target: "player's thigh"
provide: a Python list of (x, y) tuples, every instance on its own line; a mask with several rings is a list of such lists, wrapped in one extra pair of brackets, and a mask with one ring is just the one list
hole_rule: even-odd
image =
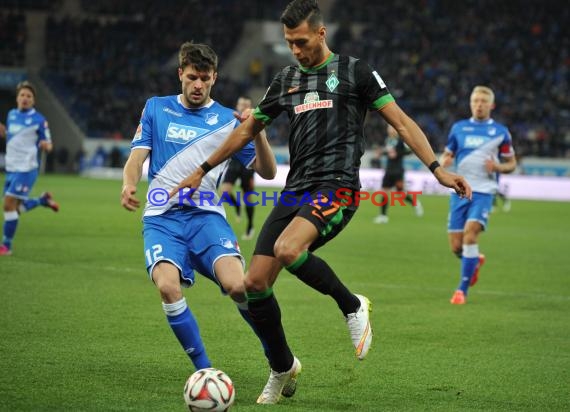
[(238, 297), (245, 297), (244, 275), (245, 277), (243, 263), (239, 256), (222, 256), (214, 262), (214, 273), (224, 291), (225, 291), (235, 300), (241, 301), (245, 300)]
[(244, 195), (246, 194), (244, 193), (252, 192), (254, 189), (254, 174), (253, 170), (246, 169), (242, 171), (240, 179), (241, 181), (241, 187), (243, 191)]
[[(304, 204), (296, 215), (304, 218), (313, 224), (317, 231), (317, 235), (309, 246), (309, 250), (314, 251), (328, 242), (338, 235), (348, 224), (357, 210), (355, 199), (355, 191), (350, 189), (334, 187), (335, 186), (324, 186), (310, 192), (314, 202)], [(351, 201), (347, 204), (346, 199), (347, 195), (351, 197)], [(339, 196), (341, 193), (344, 197)]]
[(493, 200), (494, 196), (492, 194), (482, 193), (473, 193), (473, 195), (467, 216), (467, 224), (472, 223), (469, 228), (470, 232), (478, 234), (476, 222), (480, 225), (480, 230), (486, 230), (489, 224), (489, 215), (493, 206)]
[(462, 233), (464, 229), (468, 216), (470, 205), (470, 200), (464, 198), (460, 198), (456, 193), (452, 193), (450, 197), (449, 206), (449, 210), (447, 226), (448, 233)]
[(4, 190), (4, 195), (13, 197), (22, 200), (28, 199), (30, 193), (37, 179), (38, 174), (37, 170), (27, 172), (11, 172), (5, 183)]
[(257, 239), (254, 251), (254, 255), (259, 255), (268, 256), (274, 258), (274, 245), (281, 234), (290, 223), (296, 215), (300, 208), (297, 205), (298, 202), (292, 198), (289, 202), (285, 204), (280, 201), (277, 204), (270, 212), (263, 225)]
[(156, 265), (160, 262), (168, 262), (178, 269), (180, 278), (182, 283), (188, 286), (194, 283), (194, 272), (189, 260), (187, 252), (187, 247), (181, 236), (181, 226), (179, 221), (174, 217), (169, 214), (143, 218), (143, 235), (144, 251), (147, 271), (152, 280), (153, 271)]
[(274, 254), (284, 266), (292, 265), (303, 251), (307, 250), (314, 241), (318, 238), (319, 234), (314, 224), (303, 217), (299, 216), (295, 216), (291, 222), (282, 232), (276, 241), (274, 247)]
[(402, 179), (401, 175), (392, 173), (385, 173), (385, 174), (382, 181), (382, 188), (390, 188), (394, 187), (398, 179)]
[(193, 268), (206, 277), (218, 284), (225, 293), (225, 291), (216, 271), (216, 263), (221, 259), (225, 257), (232, 257), (240, 265), (239, 276), (243, 275), (245, 262), (240, 252), (238, 243), (235, 234), (226, 220), (222, 215), (216, 212), (207, 211), (196, 209), (192, 216), (191, 221), (186, 225), (185, 230), (184, 237), (186, 241), (189, 259)]
[[(467, 216), (467, 222), (472, 222), (479, 223), (482, 230), (486, 230), (488, 226), (489, 215), (491, 210), (494, 196), (492, 194), (478, 193), (473, 193), (472, 199), (470, 205)], [(472, 228), (477, 226), (472, 226), (471, 230), (475, 230)]]
[(233, 185), (235, 185), (236, 182), (239, 177), (240, 171), (239, 166), (234, 163), (238, 161), (232, 160), (229, 165), (223, 177), (222, 182), (223, 183), (227, 183)]

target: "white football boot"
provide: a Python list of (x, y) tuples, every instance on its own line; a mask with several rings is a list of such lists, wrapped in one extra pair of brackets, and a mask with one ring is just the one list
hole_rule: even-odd
[(346, 319), (352, 341), (355, 348), (355, 354), (360, 361), (365, 358), (371, 346), (373, 334), (369, 319), (369, 313), (372, 305), (368, 298), (361, 295), (354, 295), (360, 300), (361, 304), (357, 312), (353, 313), (347, 315)]
[(281, 396), (284, 391), (288, 393), (283, 396), (292, 396), (296, 389), (296, 381), (302, 369), (302, 365), (298, 359), (294, 357), (293, 365), (289, 371), (278, 373), (272, 370), (271, 369), (269, 379), (257, 401), (258, 404), (275, 404), (279, 401)]

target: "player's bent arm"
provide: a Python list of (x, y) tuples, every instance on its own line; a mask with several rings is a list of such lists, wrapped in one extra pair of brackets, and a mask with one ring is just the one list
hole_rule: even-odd
[(510, 157), (506, 157), (502, 158), (504, 159), (500, 164), (496, 164), (495, 167), (495, 171), (496, 171), (502, 174), (507, 174), (511, 173), (516, 169), (517, 165), (517, 161), (515, 156), (508, 156)]
[(445, 150), (443, 154), (440, 157), (439, 161), (442, 167), (446, 168), (450, 166), (451, 165), (453, 161), (454, 155), (453, 153), (447, 150)]
[(385, 120), (397, 130), (399, 135), (410, 148), (427, 167), (436, 160), (436, 156), (428, 141), (426, 136), (416, 123), (394, 102), (391, 102), (379, 109), (379, 113), (383, 116)]
[(263, 178), (269, 180), (274, 178), (277, 170), (275, 156), (268, 142), (266, 133), (263, 129), (254, 139), (256, 158), (253, 165), (254, 170)]
[(150, 150), (145, 148), (141, 148), (139, 149), (135, 148), (131, 150), (131, 151), (128, 159), (124, 167), (123, 174), (123, 185), (129, 185), (136, 186), (140, 180), (142, 174), (142, 170), (143, 164), (150, 152)]
[(134, 196), (136, 193), (136, 187), (141, 177), (143, 164), (151, 150), (143, 148), (138, 149), (134, 148), (131, 152), (123, 170), (123, 185), (121, 195), (121, 204), (126, 210), (133, 211), (140, 206), (140, 201)]

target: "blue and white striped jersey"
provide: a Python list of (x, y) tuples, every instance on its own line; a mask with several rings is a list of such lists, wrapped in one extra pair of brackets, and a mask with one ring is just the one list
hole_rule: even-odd
[(494, 194), (498, 188), (497, 173), (487, 173), (484, 162), (489, 159), (499, 162), (499, 156), (504, 157), (514, 156), (511, 137), (507, 127), (491, 119), (480, 121), (471, 118), (458, 121), (453, 125), (449, 134), (446, 150), (454, 154), (457, 168), (457, 173), (465, 177), (474, 192)]
[[(132, 150), (142, 148), (151, 150), (148, 176), (149, 184), (144, 216), (160, 215), (173, 206), (179, 204), (179, 196), (175, 196), (163, 205), (156, 201), (149, 201), (157, 192), (169, 191), (201, 165), (215, 151), (238, 124), (231, 110), (214, 101), (200, 108), (188, 109), (182, 103), (179, 96), (152, 97), (147, 101), (140, 122), (132, 142)], [(203, 209), (216, 211), (225, 217), (225, 212), (217, 193), (217, 189), (221, 176), (227, 165), (227, 161), (217, 166), (204, 177), (200, 189), (192, 197), (196, 206)], [(255, 148), (251, 141), (239, 152), (232, 157), (249, 168), (255, 158)]]
[(35, 109), (31, 108), (26, 110), (13, 109), (9, 111), (6, 124), (7, 132), (6, 161), (6, 171), (11, 172), (29, 172), (35, 170), (39, 167), (39, 151), (38, 144), (42, 139), (51, 142), (51, 137), (47, 121), (44, 116)]

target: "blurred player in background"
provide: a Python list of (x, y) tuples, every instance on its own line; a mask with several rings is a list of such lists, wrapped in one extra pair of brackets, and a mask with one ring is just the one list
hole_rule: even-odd
[(59, 211), (59, 206), (52, 198), (50, 192), (44, 192), (37, 198), (29, 198), (30, 193), (38, 177), (41, 151), (48, 152), (52, 151), (53, 147), (47, 121), (43, 115), (35, 109), (35, 88), (30, 82), (24, 81), (17, 84), (16, 95), (17, 108), (10, 110), (8, 114), (6, 126), (0, 124), (0, 137), (7, 138), (6, 151), (6, 180), (4, 186), (4, 213), (3, 240), (0, 249), (0, 256), (12, 255), (12, 244), (16, 231), (20, 214), (30, 211), (39, 206), (50, 208), (55, 212)]
[[(197, 167), (218, 147), (238, 123), (231, 110), (219, 104), (209, 96), (217, 77), (217, 55), (208, 45), (185, 43), (180, 47), (178, 72), (183, 94), (161, 97), (153, 97), (147, 101), (138, 127), (132, 142), (132, 150), (124, 168), (121, 205), (129, 211), (134, 211), (141, 204), (135, 196), (144, 161), (150, 156), (148, 193), (143, 220), (144, 251), (148, 273), (160, 292), (164, 312), (174, 333), (197, 370), (211, 366), (200, 335), (198, 325), (183, 296), (182, 285), (189, 286), (194, 283), (194, 270), (199, 272), (216, 283), (233, 299), (242, 315), (250, 324), (244, 287), (244, 262), (235, 236), (225, 218), (225, 212), (216, 193), (216, 186), (225, 165), (219, 165), (205, 182), (204, 191), (213, 196), (212, 203), (199, 201), (198, 191), (191, 197), (194, 204), (180, 196), (169, 201), (168, 192), (191, 171)], [(233, 158), (245, 165), (252, 167), (262, 176), (272, 179), (276, 172), (275, 160), (264, 133), (255, 136), (255, 143), (245, 147)]]
[[(387, 127), (387, 138), (385, 143), (386, 161), (386, 165), (385, 172), (382, 183), (382, 191), (388, 195), (391, 189), (394, 188), (401, 193), (404, 189), (404, 169), (403, 160), (406, 155), (411, 153), (411, 151), (399, 136), (395, 128), (388, 124)], [(380, 208), (380, 214), (374, 218), (374, 223), (388, 223), (389, 219), (387, 215), (387, 211), (389, 204), (389, 199), (384, 199), (384, 203)], [(412, 198), (409, 194), (405, 197), (404, 201), (413, 206), (416, 214), (420, 218), (424, 213), (421, 202), (417, 199), (415, 206)]]
[(452, 252), (461, 258), (460, 284), (451, 299), (451, 304), (465, 304), (469, 287), (475, 285), (478, 279), (480, 269), (486, 258), (479, 250), (478, 239), (481, 232), (487, 228), (488, 217), (492, 207), (493, 199), (498, 187), (497, 173), (512, 173), (517, 165), (509, 129), (491, 118), (491, 113), (495, 106), (494, 93), (489, 87), (477, 86), (472, 91), (470, 99), (471, 118), (458, 121), (451, 127), (446, 148), (441, 158), (441, 165), (448, 168), (455, 159), (458, 172), (468, 179), (473, 189), (473, 201), (460, 198), (454, 194), (451, 195), (448, 225), (449, 241)]
[[(254, 233), (253, 221), (254, 213), (254, 206), (250, 204), (254, 201), (251, 198), (249, 204), (244, 199), (245, 194), (254, 191), (254, 170), (247, 168), (237, 161), (230, 160), (228, 168), (224, 175), (221, 187), (221, 192), (227, 192), (236, 210), (238, 224), (240, 222), (241, 212), (241, 204), (244, 204), (247, 217), (247, 227), (242, 239), (247, 240), (253, 239)], [(241, 114), (246, 110), (252, 108), (252, 98), (245, 96), (239, 96), (236, 106), (236, 111)], [(233, 192), (234, 185), (239, 178), (242, 191), (239, 201), (235, 196)]]
[[(182, 182), (179, 187), (199, 188), (203, 179), (211, 179), (207, 173), (242, 147), (282, 112), (287, 112), (291, 127), (289, 139), (290, 169), (284, 190), (293, 194), (294, 203), (282, 201), (276, 205), (265, 222), (258, 236), (254, 253), (246, 278), (249, 312), (269, 347), (270, 376), (257, 402), (264, 404), (276, 404), (282, 396), (293, 396), (301, 364), (289, 348), (281, 321), (281, 312), (272, 287), (279, 273), (283, 267), (312, 288), (334, 299), (345, 318), (357, 359), (365, 359), (372, 342), (372, 331), (369, 319), (370, 301), (366, 297), (352, 293), (342, 282), (330, 266), (313, 252), (335, 237), (349, 222), (356, 210), (354, 198), (360, 187), (359, 168), (364, 149), (363, 123), (369, 109), (375, 110), (397, 129), (400, 135), (424, 163), (429, 165), (440, 183), (470, 197), (470, 188), (463, 178), (441, 168), (423, 132), (397, 105), (379, 74), (366, 63), (356, 58), (332, 53), (326, 44), (326, 31), (317, 0), (293, 0), (281, 15), (286, 42), (299, 65), (286, 67), (275, 77), (258, 107), (195, 172)], [(301, 202), (309, 196), (313, 201)], [(319, 314), (307, 313), (311, 318)]]

